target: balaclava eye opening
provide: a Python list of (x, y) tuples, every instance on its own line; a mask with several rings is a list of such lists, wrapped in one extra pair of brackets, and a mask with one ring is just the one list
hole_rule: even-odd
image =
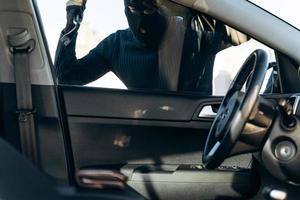
[(142, 0), (124, 0), (125, 9), (125, 13), (130, 28), (137, 40), (147, 46), (158, 46), (163, 36), (166, 29), (166, 17), (158, 12), (157, 10), (151, 13), (147, 13), (148, 8), (143, 5)]

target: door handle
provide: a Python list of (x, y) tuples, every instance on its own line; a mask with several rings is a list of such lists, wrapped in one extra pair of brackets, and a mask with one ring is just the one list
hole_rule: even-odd
[(80, 187), (89, 188), (99, 189), (110, 188), (116, 188), (121, 189), (125, 188), (126, 179), (127, 179), (125, 176), (118, 171), (112, 170), (91, 169), (82, 169), (76, 172), (76, 179), (77, 183)]
[[(206, 105), (204, 106), (203, 106), (198, 116), (200, 118), (207, 118), (212, 119), (216, 117), (217, 113), (218, 105)], [(214, 107), (212, 106), (216, 106), (216, 107)], [(216, 108), (217, 106), (217, 109)]]

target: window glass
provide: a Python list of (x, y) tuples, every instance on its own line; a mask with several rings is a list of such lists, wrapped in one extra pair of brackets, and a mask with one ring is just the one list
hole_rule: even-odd
[[(90, 0), (86, 5), (86, 10), (84, 13), (84, 19), (78, 32), (78, 36), (76, 46), (76, 55), (79, 59), (84, 56), (102, 40), (115, 31), (128, 28), (127, 21), (124, 12), (124, 8), (123, 1), (117, 0), (100, 1), (98, 0)], [(66, 1), (62, 0), (50, 0), (52, 1), (37, 0), (39, 10), (41, 15), (46, 36), (48, 43), (51, 56), (54, 63), (55, 53), (60, 35), (60, 34), (66, 23)], [(113, 88), (126, 89), (126, 87), (118, 77), (114, 73), (110, 72), (102, 77), (85, 85), (87, 86), (98, 87)]]
[[(228, 88), (231, 82), (234, 78), (240, 68), (247, 58), (254, 50), (259, 49), (263, 49), (268, 53), (268, 57), (269, 63), (276, 62), (275, 55), (273, 49), (272, 49), (261, 43), (260, 43), (253, 39), (250, 40), (240, 45), (230, 47), (217, 53), (214, 65), (213, 84), (213, 95), (219, 96), (221, 95), (225, 95)], [(271, 67), (267, 73), (264, 83), (262, 87), (261, 92), (262, 94), (266, 90), (267, 84), (272, 73), (273, 69)]]
[[(116, 0), (103, 1), (93, 0), (88, 0), (76, 40), (76, 56), (78, 60), (74, 62), (67, 61), (64, 65), (60, 65), (55, 62), (55, 67), (59, 78), (63, 84), (69, 84), (96, 87), (124, 89), (155, 90), (163, 90), (194, 93), (205, 95), (224, 95), (237, 72), (250, 53), (259, 48), (266, 50), (269, 56), (269, 62), (276, 62), (273, 50), (243, 34), (240, 36), (246, 40), (242, 43), (236, 43), (230, 34), (234, 30), (207, 16), (195, 16), (191, 18), (186, 17), (191, 15), (177, 16), (168, 16), (167, 20), (161, 17), (161, 11), (156, 12), (155, 8), (136, 5), (124, 5), (124, 1)], [(57, 60), (62, 60), (73, 55), (69, 45), (61, 45), (57, 46), (58, 42), (62, 37), (61, 33), (66, 25), (66, 1), (56, 0), (49, 1), (37, 0), (50, 50), (54, 62), (56, 52), (66, 51)], [(273, 69), (268, 72), (262, 92), (264, 92)], [(224, 29), (217, 30), (215, 26), (220, 23)], [(68, 69), (62, 68), (68, 64)], [(167, 65), (173, 67), (160, 67)], [(67, 34), (71, 29), (62, 34)], [(125, 16), (124, 9), (128, 13)], [(164, 40), (160, 36), (164, 34)], [(179, 43), (174, 45), (174, 41)], [(72, 36), (70, 40), (74, 41)]]

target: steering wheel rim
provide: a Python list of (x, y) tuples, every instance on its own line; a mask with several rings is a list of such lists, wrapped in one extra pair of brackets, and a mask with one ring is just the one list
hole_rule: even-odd
[[(209, 170), (218, 167), (227, 158), (237, 141), (241, 133), (253, 110), (258, 103), (259, 93), (265, 77), (268, 67), (268, 54), (263, 50), (259, 49), (251, 53), (244, 63), (231, 84), (222, 102), (211, 128), (207, 138), (202, 158), (203, 163)], [(251, 75), (249, 82), (245, 91), (245, 93), (241, 91), (248, 78)]]

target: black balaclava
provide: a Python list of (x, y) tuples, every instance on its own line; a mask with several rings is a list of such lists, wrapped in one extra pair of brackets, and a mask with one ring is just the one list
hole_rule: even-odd
[(148, 46), (157, 47), (160, 42), (163, 36), (166, 29), (166, 17), (160, 13), (156, 10), (150, 13), (148, 11), (149, 9), (143, 5), (142, 0), (124, 0), (125, 9), (125, 13), (128, 21), (129, 26), (135, 37), (144, 45)]

